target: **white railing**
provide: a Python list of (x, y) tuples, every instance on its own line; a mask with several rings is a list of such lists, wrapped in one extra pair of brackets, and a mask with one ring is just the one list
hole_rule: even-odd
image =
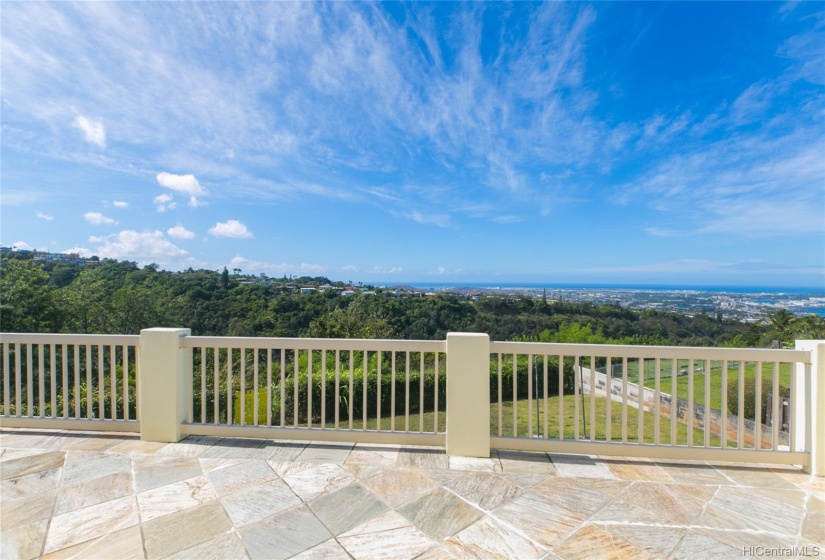
[[(145, 329), (140, 336), (96, 335), (0, 334), (0, 427), (139, 431), (146, 441), (177, 441), (187, 434), (264, 438), (435, 445), (446, 445), (448, 454), (486, 456), (496, 448), (587, 454), (797, 464), (825, 476), (825, 341), (797, 341), (797, 350), (776, 350), (490, 342), (486, 334), (450, 333), (445, 341), (192, 337), (188, 329)], [(791, 403), (787, 429), (762, 418), (780, 418), (778, 394)], [(735, 404), (735, 415), (728, 414), (729, 404)]]
[[(800, 350), (779, 350), (495, 342), (491, 343), (493, 409), (495, 429), (490, 444), (495, 447), (609, 455), (729, 460), (733, 461), (802, 464), (810, 458), (804, 441), (797, 441), (797, 422), (804, 422), (804, 417), (793, 415), (808, 408), (800, 401), (806, 394), (804, 381), (810, 378), (811, 352)], [(767, 383), (772, 418), (779, 418), (780, 395), (785, 391), (790, 395), (791, 415), (790, 428), (783, 434), (778, 422), (763, 427), (763, 399), (763, 381)], [(733, 391), (735, 415), (729, 419), (729, 387)]]
[(269, 437), (369, 442), (387, 442), (443, 445), (445, 396), (444, 341), (208, 337), (186, 336), (182, 346), (192, 350), (192, 368), (193, 398), (189, 403), (184, 434), (261, 436), (266, 433)]
[(85, 429), (109, 431), (138, 431), (136, 382), (139, 356), (137, 349), (141, 337), (133, 335), (23, 334), (9, 333), (0, 335), (0, 351), (2, 355), (0, 417), (3, 426), (66, 429)]

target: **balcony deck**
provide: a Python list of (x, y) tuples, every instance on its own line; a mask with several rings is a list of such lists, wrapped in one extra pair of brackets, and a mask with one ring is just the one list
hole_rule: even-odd
[(825, 547), (825, 481), (792, 468), (558, 455), (498, 451), (489, 459), (448, 458), (441, 448), (340, 444), (190, 437), (177, 444), (145, 443), (134, 435), (3, 429), (0, 433), (0, 548), (3, 558), (126, 558), (260, 559), (463, 558), (739, 558), (766, 548), (809, 547), (793, 556)]

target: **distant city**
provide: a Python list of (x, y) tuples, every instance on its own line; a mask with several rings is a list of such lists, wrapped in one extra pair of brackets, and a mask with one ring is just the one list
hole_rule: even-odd
[(737, 319), (748, 322), (755, 322), (765, 319), (769, 312), (784, 308), (796, 315), (814, 314), (825, 317), (825, 288), (787, 288), (709, 287), (705, 288), (647, 287), (581, 287), (550, 285), (542, 286), (533, 284), (519, 286), (514, 284), (495, 286), (475, 284), (471, 285), (443, 285), (419, 283), (409, 287), (435, 292), (441, 291), (465, 294), (471, 297), (486, 295), (524, 295), (536, 298), (546, 297), (548, 301), (591, 302), (597, 304), (613, 303), (635, 310), (647, 309), (673, 311), (690, 315), (700, 314), (719, 315), (726, 319)]

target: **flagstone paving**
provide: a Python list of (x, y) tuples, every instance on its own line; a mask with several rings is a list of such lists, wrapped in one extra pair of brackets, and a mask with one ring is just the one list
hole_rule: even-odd
[(448, 458), (441, 448), (190, 437), (176, 444), (143, 443), (136, 435), (59, 432), (0, 429), (0, 559), (213, 559), (217, 560), (344, 559), (435, 559), (742, 558), (747, 550), (789, 548), (793, 554), (825, 554), (825, 482), (793, 468), (579, 456), (501, 451), (486, 459)]

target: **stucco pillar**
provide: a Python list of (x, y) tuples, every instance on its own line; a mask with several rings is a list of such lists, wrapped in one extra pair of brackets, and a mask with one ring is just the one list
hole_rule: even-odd
[(167, 442), (178, 442), (181, 438), (180, 425), (185, 421), (189, 402), (192, 398), (192, 350), (181, 347), (182, 338), (191, 334), (191, 329), (160, 328), (142, 329), (140, 336), (140, 370), (137, 377), (137, 385), (141, 439), (146, 441)]
[(792, 393), (796, 406), (792, 413), (794, 417), (794, 429), (797, 449), (803, 446), (811, 451), (811, 463), (805, 470), (817, 476), (825, 476), (825, 340), (799, 340), (794, 344), (797, 350), (811, 351), (811, 364), (798, 364), (794, 373)]
[(447, 333), (447, 366), (446, 451), (449, 456), (490, 457), (490, 399), (489, 361), (490, 351), (489, 335), (485, 334), (457, 333)]

